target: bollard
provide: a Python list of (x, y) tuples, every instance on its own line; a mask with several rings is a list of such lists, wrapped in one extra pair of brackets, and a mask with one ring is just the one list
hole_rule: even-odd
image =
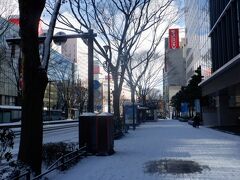
[(79, 148), (84, 147), (82, 146), (86, 145), (86, 151), (89, 153), (95, 154), (96, 152), (96, 114), (94, 113), (83, 113), (83, 114), (79, 116)]
[(97, 116), (97, 155), (110, 155), (114, 153), (114, 128), (113, 115), (110, 113), (102, 113)]

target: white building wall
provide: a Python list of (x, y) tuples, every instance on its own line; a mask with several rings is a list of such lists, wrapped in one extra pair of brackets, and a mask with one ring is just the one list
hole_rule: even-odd
[(62, 45), (62, 54), (67, 57), (71, 59), (76, 63), (75, 70), (75, 77), (76, 79), (80, 79), (84, 82), (87, 83), (88, 77), (88, 49), (87, 45), (82, 41), (84, 40), (77, 38), (79, 39), (68, 39), (66, 43)]

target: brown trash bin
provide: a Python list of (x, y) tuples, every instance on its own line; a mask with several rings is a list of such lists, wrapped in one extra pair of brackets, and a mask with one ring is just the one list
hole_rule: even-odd
[(86, 145), (87, 151), (89, 153), (95, 154), (97, 149), (97, 144), (96, 123), (96, 114), (94, 113), (83, 113), (83, 114), (79, 116), (79, 148), (80, 148), (85, 145)]
[(97, 116), (96, 117), (96, 131), (97, 139), (96, 137), (97, 151), (97, 155), (110, 155), (114, 153), (114, 127), (113, 116), (111, 113), (107, 113), (105, 112), (103, 113), (102, 113)]

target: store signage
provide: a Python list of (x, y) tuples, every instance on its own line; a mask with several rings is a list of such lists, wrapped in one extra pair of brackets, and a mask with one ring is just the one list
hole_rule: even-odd
[[(18, 16), (13, 16), (8, 19), (9, 22), (18, 26), (20, 25), (20, 20)], [(38, 34), (41, 35), (43, 33), (42, 22), (40, 19), (38, 29)]]
[(175, 49), (179, 48), (179, 29), (169, 29), (169, 48), (171, 49)]

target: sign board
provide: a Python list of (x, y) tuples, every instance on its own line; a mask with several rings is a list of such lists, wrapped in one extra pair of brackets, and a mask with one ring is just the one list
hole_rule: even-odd
[(101, 85), (101, 83), (99, 81), (95, 80), (94, 79), (93, 84), (94, 89), (98, 89)]
[[(15, 16), (11, 17), (8, 19), (9, 22), (18, 26), (20, 25), (20, 20), (18, 16), (13, 17)], [(41, 35), (43, 33), (42, 22), (40, 19), (38, 26), (38, 34)]]
[[(108, 78), (108, 76), (105, 76), (105, 80), (109, 79)], [(112, 78), (110, 74), (109, 77), (110, 81)]]
[(185, 103), (181, 103), (181, 116), (185, 117), (188, 116), (189, 109), (188, 108), (188, 103), (184, 102)]
[[(124, 112), (125, 124), (133, 125), (131, 124), (133, 124), (133, 105), (131, 104), (129, 105), (124, 105)], [(136, 123), (137, 115), (137, 107), (136, 105), (134, 106), (135, 110), (135, 121)]]
[(169, 48), (171, 49), (175, 49), (179, 48), (179, 29), (169, 29)]
[(92, 73), (96, 74), (100, 74), (100, 67), (98, 66), (94, 66), (94, 71), (93, 69), (94, 72)]

